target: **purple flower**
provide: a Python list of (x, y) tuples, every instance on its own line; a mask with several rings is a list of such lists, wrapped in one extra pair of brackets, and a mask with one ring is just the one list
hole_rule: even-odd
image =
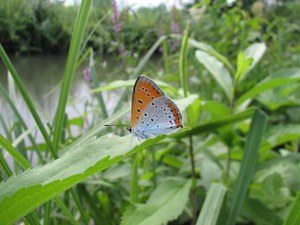
[(171, 29), (173, 33), (180, 33), (179, 20), (180, 22), (180, 14), (178, 10), (174, 4), (171, 11)]
[(114, 0), (112, 4), (113, 8), (113, 13), (112, 18), (114, 26), (114, 30), (117, 34), (121, 29), (119, 22), (119, 18), (120, 14), (118, 10), (117, 4), (118, 3)]
[(90, 82), (91, 82), (92, 78), (91, 75), (91, 71), (89, 67), (88, 66), (83, 69), (83, 74), (85, 81)]
[(172, 20), (171, 27), (173, 33), (179, 33), (180, 32), (180, 28), (178, 23), (176, 21)]

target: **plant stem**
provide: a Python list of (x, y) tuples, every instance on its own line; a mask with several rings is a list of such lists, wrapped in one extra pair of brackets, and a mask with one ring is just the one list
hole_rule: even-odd
[(195, 182), (196, 178), (195, 167), (194, 155), (193, 146), (193, 141), (192, 136), (189, 136), (189, 149), (191, 164), (192, 175), (192, 179), (193, 183), (191, 193), (192, 211), (192, 218), (191, 225), (195, 225), (196, 221), (196, 206), (197, 208), (196, 193)]

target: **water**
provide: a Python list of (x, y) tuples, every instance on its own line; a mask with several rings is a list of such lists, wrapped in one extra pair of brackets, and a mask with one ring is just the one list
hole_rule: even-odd
[[(66, 55), (39, 55), (35, 56), (21, 56), (11, 57), (12, 62), (20, 76), (20, 77), (28, 92), (35, 104), (40, 116), (42, 117), (44, 123), (52, 124), (58, 102), (60, 91), (60, 83), (63, 77), (66, 59)], [(86, 109), (86, 103), (97, 104), (90, 91), (89, 84), (84, 80), (82, 72), (84, 65), (78, 69), (75, 74), (69, 99), (69, 103), (66, 110), (69, 118), (81, 117)], [(17, 92), (13, 102), (29, 128), (37, 127), (21, 95)], [(0, 112), (3, 118), (7, 122), (7, 126), (12, 127), (13, 116), (8, 106), (1, 95), (0, 98)], [(113, 92), (104, 92), (103, 95), (105, 101), (109, 112), (111, 112), (119, 98), (117, 92)], [(3, 86), (7, 88), (8, 86), (8, 79), (7, 72), (2, 62), (0, 60), (0, 81)], [(108, 77), (108, 72), (109, 68), (102, 66), (104, 65), (97, 64), (97, 73), (100, 74), (105, 81), (114, 79), (114, 77)], [(72, 131), (73, 135), (77, 135), (80, 131), (75, 128)], [(37, 137), (38, 142), (43, 140), (39, 133)], [(3, 133), (2, 125), (0, 125), (0, 133)], [(91, 120), (91, 115), (87, 118)]]

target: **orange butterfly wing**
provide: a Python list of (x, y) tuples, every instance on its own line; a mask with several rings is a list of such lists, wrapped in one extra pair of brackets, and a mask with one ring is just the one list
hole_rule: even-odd
[(131, 124), (132, 128), (134, 128), (143, 114), (142, 114), (147, 107), (148, 105), (153, 99), (158, 98), (162, 96), (165, 96), (164, 92), (149, 78), (142, 75), (137, 79), (133, 88), (132, 104), (131, 113)]

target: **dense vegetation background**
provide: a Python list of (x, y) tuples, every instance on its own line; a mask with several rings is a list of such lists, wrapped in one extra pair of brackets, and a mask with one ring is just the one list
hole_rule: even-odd
[[(9, 72), (9, 84), (0, 84), (1, 102), (12, 116), (8, 119), (0, 113), (0, 151), (0, 224), (9, 224), (23, 221), (27, 224), (152, 224), (220, 224), (300, 224), (300, 159), (299, 155), (300, 119), (299, 83), (300, 77), (300, 4), (298, 0), (280, 1), (267, 1), (259, 0), (226, 2), (209, 0), (197, 1), (181, 8), (174, 6), (169, 9), (163, 5), (153, 8), (122, 8), (114, 1), (86, 0), (77, 6), (66, 6), (60, 1), (36, 0), (0, 0), (0, 55), (4, 66)], [(128, 124), (132, 86), (139, 74), (149, 75), (173, 99), (183, 113), (186, 128), (169, 136), (163, 135), (138, 143), (132, 140), (125, 127), (105, 128), (105, 124)], [(22, 81), (22, 71), (17, 71), (9, 56), (16, 55), (37, 55), (42, 54), (68, 54), (62, 81), (56, 86), (60, 88), (55, 117), (45, 120)], [(84, 80), (88, 83), (93, 99), (85, 103), (85, 111), (79, 116), (71, 119), (65, 108), (77, 100), (70, 93), (75, 71), (83, 66)], [(15, 101), (16, 94), (21, 95), (36, 125), (30, 128)], [(109, 58), (114, 65), (106, 75), (97, 72), (95, 65), (104, 63)], [(114, 95), (113, 106), (108, 104), (105, 94), (114, 91), (118, 94)]]

